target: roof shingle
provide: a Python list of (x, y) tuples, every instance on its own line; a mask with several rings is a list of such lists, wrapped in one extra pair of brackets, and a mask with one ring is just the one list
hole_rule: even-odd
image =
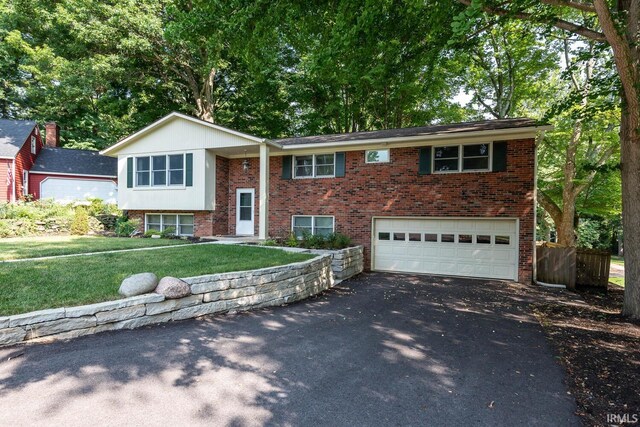
[(110, 157), (101, 155), (96, 151), (73, 149), (69, 149), (57, 147), (43, 147), (36, 160), (31, 170), (33, 172), (43, 172), (62, 173), (78, 175), (95, 175), (109, 177), (117, 176), (117, 159)]
[(344, 142), (375, 139), (382, 139), (404, 137), (412, 137), (425, 136), (439, 134), (461, 133), (468, 132), (533, 127), (541, 125), (533, 119), (525, 118), (515, 118), (511, 119), (490, 120), (449, 124), (433, 125), (429, 126), (371, 131), (349, 133), (287, 138), (271, 140), (283, 146), (292, 145)]
[(14, 158), (21, 148), (36, 125), (36, 121), (22, 120), (0, 119), (0, 157), (7, 157)]

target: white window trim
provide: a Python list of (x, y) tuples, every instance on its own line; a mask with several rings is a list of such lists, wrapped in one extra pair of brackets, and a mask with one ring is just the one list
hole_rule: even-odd
[[(141, 190), (168, 189), (186, 189), (186, 153), (166, 153), (168, 154), (158, 153), (159, 154), (154, 154), (135, 156), (133, 157), (134, 175), (134, 189)], [(169, 169), (169, 156), (180, 155), (183, 157), (183, 169), (182, 167), (183, 175), (182, 184), (169, 184), (171, 170), (179, 170), (177, 169)], [(166, 184), (164, 185), (153, 185), (153, 157), (159, 157), (161, 156), (165, 156), (166, 166), (165, 170)], [(149, 175), (149, 185), (139, 185), (138, 182), (137, 158), (149, 158), (149, 167), (148, 171)]]
[[(365, 163), (368, 164), (378, 164), (391, 163), (391, 153), (390, 149), (386, 148), (382, 149), (377, 149), (365, 150)], [(368, 158), (368, 153), (373, 151), (379, 152), (382, 151), (387, 151), (388, 153), (388, 160), (384, 161), (369, 161)]]
[[(293, 156), (292, 163), (292, 169), (293, 167), (292, 175), (294, 179), (306, 179), (319, 178), (317, 179), (326, 178), (335, 178), (336, 164), (336, 156), (335, 152), (333, 153), (326, 153), (308, 154)], [(316, 156), (320, 156), (322, 155), (333, 155), (333, 169), (334, 173), (331, 175), (316, 175)], [(297, 176), (296, 171), (297, 171), (296, 162), (296, 157), (306, 157), (311, 155), (312, 159), (312, 175), (308, 176)]]
[(23, 170), (23, 177), (22, 190), (24, 196), (27, 196), (29, 191), (28, 184), (29, 178), (29, 173), (27, 170)]
[[(433, 174), (467, 173), (490, 172), (493, 168), (492, 162), (493, 158), (493, 142), (473, 142), (475, 143), (459, 144), (439, 144), (432, 147), (433, 152), (431, 158), (431, 170)], [(480, 145), (485, 144), (489, 147), (488, 156), (488, 168), (484, 169), (469, 169), (463, 170), (464, 150), (463, 146), (474, 145)], [(457, 146), (459, 151), (458, 160), (458, 166), (457, 170), (437, 171), (435, 167), (435, 149), (441, 147), (451, 147), (453, 146)], [(481, 156), (470, 156), (469, 158), (478, 158)]]
[(33, 135), (32, 134), (30, 143), (31, 145), (31, 154), (35, 155), (37, 151), (37, 140), (35, 136)]
[(332, 218), (332, 233), (335, 233), (335, 216), (327, 215), (293, 215), (291, 219), (291, 231), (294, 232), (295, 218), (303, 218), (307, 217), (311, 218), (311, 229), (312, 235), (315, 235), (316, 227), (316, 223), (315, 218)]
[(193, 234), (178, 234), (180, 225), (178, 216), (190, 216), (194, 219), (193, 223), (194, 233), (195, 231), (195, 215), (187, 213), (145, 213), (145, 217), (144, 226), (145, 232), (149, 230), (148, 225), (148, 215), (160, 215), (160, 225), (161, 231), (164, 226), (164, 216), (176, 216), (176, 221), (175, 228), (176, 226), (175, 235), (182, 236), (193, 236)]

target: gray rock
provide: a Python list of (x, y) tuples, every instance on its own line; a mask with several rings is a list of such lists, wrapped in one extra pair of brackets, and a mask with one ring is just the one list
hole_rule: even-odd
[(50, 309), (37, 311), (11, 316), (9, 322), (10, 322), (9, 326), (12, 327), (20, 326), (44, 322), (59, 319), (64, 317), (65, 308), (57, 308), (55, 309)]
[(191, 293), (196, 294), (219, 291), (221, 290), (225, 290), (229, 288), (229, 280), (216, 280), (218, 281), (203, 282), (199, 283), (195, 283), (191, 285)]
[(145, 305), (135, 305), (137, 306), (132, 306), (109, 311), (99, 312), (95, 314), (97, 320), (97, 324), (109, 323), (126, 320), (137, 317), (144, 316), (146, 309)]
[(65, 308), (65, 317), (69, 318), (86, 316), (95, 314), (99, 312), (109, 311), (131, 306), (152, 303), (156, 303), (164, 301), (164, 296), (154, 293), (147, 294), (131, 297), (118, 300), (68, 308)]
[(0, 317), (0, 329), (6, 328), (9, 327), (10, 319), (11, 318), (7, 316), (5, 317)]
[(96, 326), (96, 318), (93, 316), (84, 316), (86, 317), (72, 318), (66, 318), (27, 326), (27, 340), (44, 336), (52, 335), (77, 329), (91, 328)]
[(149, 304), (146, 305), (146, 315), (149, 316), (172, 311), (191, 306), (196, 305), (201, 303), (203, 299), (202, 293), (197, 295), (191, 295), (183, 298), (167, 300), (162, 302)]
[(180, 279), (173, 277), (163, 277), (159, 282), (154, 292), (158, 294), (164, 295), (166, 299), (176, 299), (180, 298), (185, 297), (191, 294), (191, 288), (187, 283)]
[(152, 273), (140, 273), (128, 277), (123, 280), (119, 289), (120, 294), (127, 297), (148, 293), (153, 291), (158, 284), (158, 279), (156, 275)]
[(13, 344), (19, 342), (23, 340), (26, 334), (26, 329), (19, 327), (13, 328), (0, 329), (0, 345), (4, 345)]

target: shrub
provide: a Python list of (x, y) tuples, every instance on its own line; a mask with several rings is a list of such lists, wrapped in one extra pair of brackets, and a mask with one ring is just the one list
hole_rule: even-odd
[(173, 227), (166, 227), (160, 234), (162, 238), (170, 238), (175, 236), (175, 228)]
[(300, 242), (297, 238), (293, 232), (291, 232), (285, 242), (286, 246), (291, 247), (296, 247), (300, 246)]
[(278, 244), (277, 240), (273, 239), (267, 239), (261, 244), (264, 246), (278, 246)]
[(137, 230), (140, 224), (140, 220), (129, 219), (125, 217), (120, 217), (116, 223), (115, 232), (118, 236), (123, 237), (131, 237)]
[(158, 235), (159, 237), (161, 234), (162, 233), (156, 230), (148, 230), (142, 235), (146, 238), (150, 238), (150, 237)]
[(88, 233), (89, 229), (89, 217), (87, 211), (84, 207), (77, 207), (75, 211), (75, 215), (71, 224), (70, 229), (71, 234), (76, 235), (84, 235)]
[(352, 241), (349, 237), (341, 233), (333, 233), (328, 235), (326, 239), (327, 245), (325, 246), (329, 249), (343, 249), (351, 246)]
[(306, 230), (303, 234), (302, 240), (300, 244), (303, 248), (312, 249), (325, 249), (327, 245), (327, 239), (322, 235), (314, 235), (307, 231)]

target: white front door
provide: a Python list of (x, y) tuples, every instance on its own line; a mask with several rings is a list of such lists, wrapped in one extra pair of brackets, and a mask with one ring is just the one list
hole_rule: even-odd
[(237, 189), (236, 206), (236, 235), (254, 235), (254, 201), (255, 189)]

